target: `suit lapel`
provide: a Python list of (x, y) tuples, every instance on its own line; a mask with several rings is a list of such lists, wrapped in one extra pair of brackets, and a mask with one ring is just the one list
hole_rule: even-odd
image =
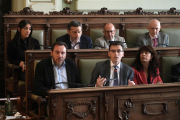
[(65, 64), (66, 68), (67, 80), (68, 84), (69, 83), (74, 81), (69, 81), (72, 80), (71, 77), (71, 73), (69, 72), (71, 72), (70, 68), (67, 64), (67, 61), (65, 59), (66, 65)]
[(120, 85), (124, 85), (123, 81), (124, 82), (125, 81), (124, 74), (124, 66), (122, 62), (121, 61), (120, 69), (119, 73)]
[(150, 32), (146, 33), (146, 38), (147, 40), (146, 43), (147, 41), (146, 45), (149, 45), (147, 44), (152, 45), (151, 37), (150, 37), (149, 33)]
[[(48, 60), (47, 68), (50, 78), (51, 81), (52, 79), (52, 84), (55, 85), (54, 72), (52, 63), (52, 59), (51, 56)], [(54, 85), (54, 87), (55, 87), (55, 86)]]
[[(105, 72), (106, 78), (106, 79), (110, 79), (110, 60), (108, 60), (105, 68), (106, 70), (106, 74)], [(109, 86), (109, 81), (107, 81), (105, 85), (105, 86)]]

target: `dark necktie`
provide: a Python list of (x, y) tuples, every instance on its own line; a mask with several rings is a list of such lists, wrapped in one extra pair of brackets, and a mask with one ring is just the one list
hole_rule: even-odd
[(153, 39), (154, 43), (154, 47), (158, 46), (157, 45), (156, 43), (157, 39), (155, 38)]
[(114, 80), (116, 77), (117, 79), (115, 80), (114, 81), (113, 87), (114, 86), (118, 86), (118, 74), (117, 70), (117, 66), (113, 66), (114, 68)]

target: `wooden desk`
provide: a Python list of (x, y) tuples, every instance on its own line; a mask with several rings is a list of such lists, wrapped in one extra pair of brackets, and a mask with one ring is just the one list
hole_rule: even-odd
[(180, 116), (179, 114), (180, 110), (180, 83), (174, 83), (172, 84), (161, 84), (129, 86), (108, 87), (94, 88), (96, 87), (88, 88), (76, 88), (72, 89), (54, 90), (54, 89), (49, 91), (49, 114), (50, 114), (49, 118), (52, 120), (81, 120), (79, 119), (88, 120), (146, 120), (179, 120)]

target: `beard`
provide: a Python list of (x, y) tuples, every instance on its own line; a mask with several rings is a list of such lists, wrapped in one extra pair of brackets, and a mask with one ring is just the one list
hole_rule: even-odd
[[(64, 60), (59, 58), (59, 59), (54, 60), (53, 58), (54, 65), (60, 67), (64, 64)], [(58, 61), (58, 62), (57, 63), (57, 61)]]

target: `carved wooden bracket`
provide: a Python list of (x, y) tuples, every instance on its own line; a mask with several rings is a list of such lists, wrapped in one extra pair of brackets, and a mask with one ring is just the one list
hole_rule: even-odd
[(172, 7), (171, 9), (170, 7), (170, 10), (166, 12), (164, 11), (158, 12), (159, 15), (180, 15), (180, 12), (178, 12), (177, 13), (176, 8)]
[[(70, 102), (67, 103), (67, 120), (69, 120), (72, 115), (76, 116), (77, 118), (82, 119), (86, 118), (88, 115), (89, 114), (91, 114), (93, 117), (94, 119), (96, 116), (96, 101), (92, 100), (94, 101), (82, 103), (75, 103), (73, 104)], [(81, 106), (82, 105), (87, 105), (88, 106), (88, 110), (86, 112), (82, 113), (81, 113), (74, 111), (74, 107), (77, 106)]]
[(124, 36), (125, 34), (125, 30), (124, 32), (125, 28), (125, 24), (120, 24), (120, 36), (126, 37)]
[(129, 113), (129, 111), (123, 111), (122, 114), (123, 120), (128, 120), (130, 116)]
[(144, 13), (143, 8), (140, 7), (138, 8), (134, 11), (133, 12), (127, 11), (129, 12), (124, 12), (124, 15), (154, 15), (154, 12), (145, 12)]
[(88, 12), (88, 15), (119, 15), (119, 12), (110, 12), (107, 8), (103, 7), (104, 8), (100, 8), (102, 9), (96, 12), (92, 11), (93, 12)]
[(180, 96), (176, 101), (176, 105), (180, 105)]
[(133, 102), (132, 104), (131, 99), (130, 99), (128, 100), (124, 103), (124, 104), (126, 108), (132, 108), (133, 106)]
[(82, 12), (78, 12), (80, 11), (73, 12), (69, 7), (65, 7), (64, 9), (63, 7), (63, 10), (59, 12), (55, 11), (51, 12), (49, 12), (49, 15), (82, 15), (84, 13)]
[(8, 36), (9, 29), (9, 24), (6, 24), (6, 36), (8, 39), (9, 35)]
[(85, 31), (87, 32), (89, 28), (89, 24), (85, 24)]
[(46, 35), (46, 41), (45, 45), (48, 46), (50, 46), (50, 42), (49, 38), (50, 32), (50, 24), (46, 24), (46, 30), (45, 35), (46, 33), (45, 37)]
[(28, 56), (28, 61), (29, 63), (32, 62), (32, 53), (29, 53)]
[(9, 15), (44, 15), (44, 12), (34, 11), (29, 7), (25, 7), (24, 9), (23, 7), (23, 10), (17, 12), (11, 11), (10, 10)]

